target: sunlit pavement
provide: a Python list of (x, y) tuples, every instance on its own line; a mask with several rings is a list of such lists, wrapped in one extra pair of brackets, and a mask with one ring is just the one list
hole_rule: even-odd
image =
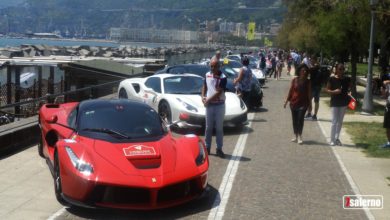
[[(181, 206), (164, 210), (143, 212), (108, 210), (96, 210), (76, 208), (64, 209), (55, 199), (53, 187), (53, 182), (46, 164), (38, 155), (36, 146), (29, 148), (0, 160), (0, 219), (149, 219), (171, 219), (175, 218), (192, 219), (308, 219), (368, 219), (362, 210), (343, 210), (342, 195), (354, 194), (331, 149), (327, 144), (326, 140), (317, 122), (305, 121), (303, 136), (304, 144), (300, 145), (290, 142), (292, 135), (292, 123), (289, 109), (282, 106), (289, 86), (289, 79), (285, 78), (281, 80), (269, 80), (265, 90), (264, 107), (261, 111), (255, 112), (251, 127), (242, 130), (234, 129), (225, 129), (224, 151), (228, 155), (225, 160), (212, 155), (210, 159), (209, 184), (208, 196)], [(232, 188), (228, 193), (219, 191), (221, 184), (226, 184), (223, 179), (229, 163), (233, 158), (237, 167), (237, 173), (229, 178), (227, 185), (231, 184)], [(246, 133), (247, 137), (242, 156), (235, 156), (235, 147), (244, 147), (236, 142), (244, 137), (242, 133)], [(211, 152), (215, 155), (215, 145)], [(211, 211), (216, 211), (214, 215), (210, 215)], [(222, 203), (226, 206), (220, 208)]]

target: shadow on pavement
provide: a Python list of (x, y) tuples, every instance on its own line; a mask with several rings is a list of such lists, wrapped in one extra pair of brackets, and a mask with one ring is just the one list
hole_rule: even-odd
[[(248, 134), (252, 133), (254, 130), (252, 128), (245, 126), (243, 127), (230, 127), (224, 128), (224, 135), (233, 135)], [(214, 134), (215, 136), (215, 133)]]
[[(317, 119), (318, 121), (325, 122), (331, 122), (331, 119)], [(313, 120), (312, 119), (312, 121), (313, 121)]]
[[(2, 150), (0, 150), (0, 160), (2, 160), (12, 156), (21, 152), (31, 147), (36, 146), (36, 143), (25, 146), (16, 146)], [(38, 155), (38, 150), (36, 152)]]
[[(237, 160), (237, 161), (239, 160), (241, 162), (246, 162), (251, 161), (251, 158), (246, 157), (242, 156), (236, 156), (230, 155), (225, 153), (225, 158), (223, 159), (228, 160)], [(219, 157), (214, 153), (210, 153), (210, 156)]]
[(212, 185), (208, 185), (203, 196), (187, 203), (169, 208), (159, 210), (145, 211), (118, 210), (114, 209), (92, 209), (77, 207), (70, 207), (66, 209), (70, 214), (79, 217), (89, 219), (113, 219), (117, 220), (126, 219), (176, 219), (181, 218), (195, 214), (205, 212), (204, 214), (199, 214), (205, 219), (208, 215), (208, 211), (212, 209), (215, 198), (219, 196), (218, 189), (214, 188)]
[(254, 120), (249, 120), (247, 121), (254, 122), (267, 122), (267, 120), (263, 119), (252, 119)]
[(304, 140), (303, 145), (310, 145), (325, 146), (329, 146), (329, 144), (325, 142), (321, 142), (310, 140)]
[(254, 112), (255, 113), (264, 112), (268, 112), (268, 109), (266, 108), (260, 107), (262, 108), (252, 109), (249, 111), (248, 110), (249, 113)]

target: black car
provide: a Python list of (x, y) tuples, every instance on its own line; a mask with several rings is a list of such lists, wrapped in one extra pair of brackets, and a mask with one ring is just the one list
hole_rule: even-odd
[[(179, 64), (181, 65), (168, 66), (163, 69), (156, 72), (155, 74), (169, 73), (174, 74), (192, 73), (203, 77), (210, 71), (210, 67), (208, 65), (198, 64)], [(262, 106), (263, 92), (260, 84), (256, 77), (252, 77), (251, 86), (252, 86), (250, 103), (246, 103), (249, 109), (253, 108), (257, 108)], [(233, 83), (233, 79), (237, 78), (238, 74), (232, 67), (228, 66), (222, 64), (220, 70), (228, 77), (227, 84), (227, 91), (235, 93), (236, 89)]]

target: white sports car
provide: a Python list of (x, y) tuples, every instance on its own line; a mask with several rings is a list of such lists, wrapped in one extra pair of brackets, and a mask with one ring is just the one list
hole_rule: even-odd
[[(205, 108), (200, 96), (204, 78), (193, 74), (159, 74), (144, 78), (135, 78), (127, 79), (121, 82), (118, 89), (118, 97), (142, 101), (150, 105), (161, 115), (163, 119), (169, 123), (180, 120), (177, 124), (180, 128), (199, 128), (205, 125)], [(225, 92), (226, 98), (226, 109), (224, 121), (224, 126), (241, 126), (247, 123), (247, 108), (242, 100), (236, 94), (229, 92)]]

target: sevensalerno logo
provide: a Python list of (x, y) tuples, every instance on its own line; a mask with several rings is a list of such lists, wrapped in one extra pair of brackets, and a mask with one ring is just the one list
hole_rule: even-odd
[(344, 195), (343, 198), (343, 208), (346, 209), (366, 209), (364, 208), (373, 209), (383, 209), (383, 196), (379, 195)]
[(152, 147), (140, 145), (133, 145), (135, 146), (130, 146), (127, 148), (123, 148), (123, 149), (125, 156), (151, 156), (156, 155), (156, 152), (154, 148)]

